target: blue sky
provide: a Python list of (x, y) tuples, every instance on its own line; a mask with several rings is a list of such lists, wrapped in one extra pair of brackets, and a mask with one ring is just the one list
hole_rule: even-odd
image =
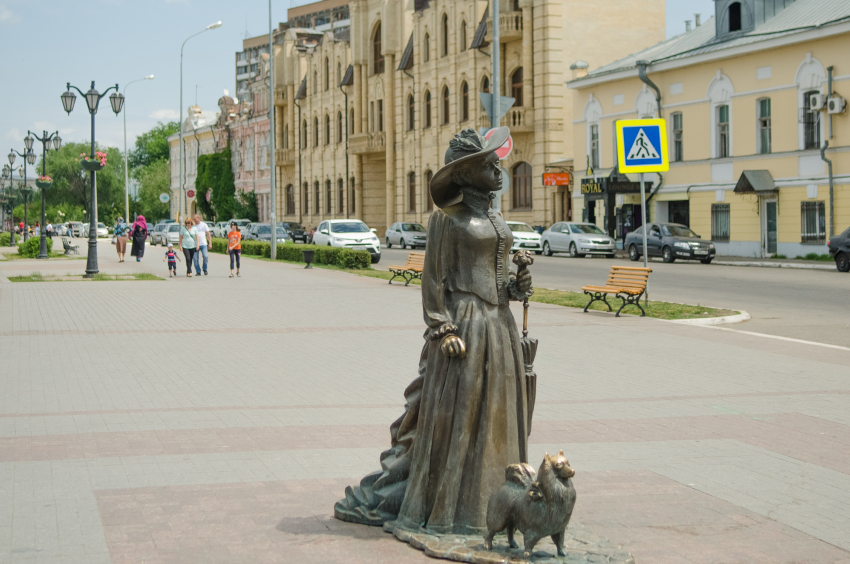
[[(234, 52), (240, 49), (246, 31), (252, 36), (268, 33), (268, 3), (263, 0), (104, 0), (93, 2), (69, 2), (65, 0), (0, 0), (0, 50), (4, 55), (0, 93), (0, 142), (21, 151), (26, 131), (58, 130), (66, 141), (88, 140), (90, 123), (84, 100), (79, 97), (74, 111), (68, 116), (63, 112), (60, 97), (68, 80), (85, 92), (93, 79), (100, 92), (117, 82), (122, 86), (128, 82), (153, 73), (155, 80), (135, 83), (129, 87), (126, 100), (128, 146), (132, 145), (136, 135), (147, 130), (161, 120), (175, 119), (179, 110), (179, 57), (182, 40), (221, 19), (223, 26), (195, 37), (186, 44), (184, 60), (184, 108), (196, 101), (202, 108), (215, 110), (217, 101), (225, 88), (234, 91)], [(701, 12), (705, 22), (713, 12), (713, 0), (667, 0), (667, 37), (684, 32), (684, 20), (693, 18), (693, 12)], [(123, 120), (113, 113), (104, 99), (97, 114), (96, 136), (99, 143), (123, 147)], [(289, 0), (273, 0), (274, 22), (285, 21)]]

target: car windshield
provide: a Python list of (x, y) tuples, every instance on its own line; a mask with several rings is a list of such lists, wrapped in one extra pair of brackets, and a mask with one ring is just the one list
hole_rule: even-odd
[(663, 225), (662, 230), (665, 236), (680, 237), (684, 237), (697, 238), (698, 236), (691, 230), (687, 227), (682, 225), (671, 224), (669, 225)]
[(178, 224), (169, 224), (168, 228), (168, 232), (178, 232), (180, 228), (180, 225)]
[(107, 227), (102, 223), (98, 223), (98, 228), (104, 229)]
[(258, 226), (256, 230), (258, 234), (270, 234), (271, 232), (271, 226), (265, 225), (260, 225), (262, 226)]
[(369, 232), (368, 226), (361, 222), (344, 222), (342, 223), (332, 223), (330, 226), (330, 231), (334, 233), (362, 233)]
[(304, 229), (302, 225), (298, 223), (291, 222), (287, 224), (284, 224), (284, 226), (288, 225), (288, 229), (293, 230), (291, 229), (302, 230)]
[(421, 224), (415, 223), (403, 223), (402, 226), (402, 230), (412, 232), (426, 232), (426, 230)]
[(599, 227), (593, 224), (571, 224), (570, 227), (572, 233), (581, 234), (605, 234)]
[(525, 233), (530, 232), (537, 232), (527, 224), (521, 223), (509, 223), (508, 225), (512, 232), (521, 232)]

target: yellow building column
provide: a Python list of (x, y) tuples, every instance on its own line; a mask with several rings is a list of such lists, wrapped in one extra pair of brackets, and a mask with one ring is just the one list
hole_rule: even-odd
[(523, 90), (523, 104), (533, 108), (533, 21), (532, 4), (531, 0), (521, 0), (520, 5), (522, 13), (523, 30), (522, 39)]
[(384, 125), (385, 131), (386, 163), (386, 229), (392, 224), (396, 216), (395, 201), (395, 101), (395, 73), (394, 54), (385, 54), (386, 72), (386, 87), (384, 91), (384, 108), (386, 113)]

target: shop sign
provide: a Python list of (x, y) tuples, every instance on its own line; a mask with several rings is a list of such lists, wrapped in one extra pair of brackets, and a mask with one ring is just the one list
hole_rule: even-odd
[(584, 178), (581, 182), (581, 194), (585, 195), (588, 194), (601, 194), (605, 192), (603, 182), (594, 178)]
[(555, 173), (543, 173), (543, 186), (566, 186), (571, 184), (571, 177), (570, 173), (566, 172), (559, 172)]

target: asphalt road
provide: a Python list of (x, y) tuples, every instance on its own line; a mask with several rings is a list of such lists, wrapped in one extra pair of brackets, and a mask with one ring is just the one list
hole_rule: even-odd
[[(753, 319), (733, 326), (737, 329), (850, 347), (850, 275), (832, 270), (809, 270), (728, 266), (677, 261), (671, 265), (652, 260), (648, 299), (748, 311)], [(623, 259), (589, 258), (574, 259), (565, 254), (558, 254), (552, 257), (537, 256), (531, 269), (535, 286), (580, 292), (583, 285), (604, 283), (611, 265), (643, 265)], [(408, 251), (384, 248), (381, 261), (376, 267), (385, 269), (392, 264), (404, 264)]]

